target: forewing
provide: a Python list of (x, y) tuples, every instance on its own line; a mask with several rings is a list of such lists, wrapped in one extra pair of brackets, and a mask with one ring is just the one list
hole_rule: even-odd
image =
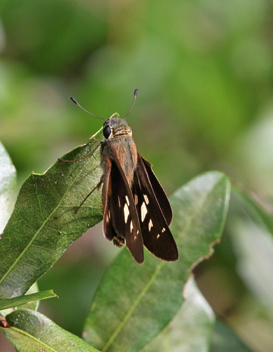
[(146, 170), (152, 187), (155, 195), (162, 211), (168, 226), (170, 226), (172, 219), (172, 209), (170, 205), (169, 201), (163, 189), (156, 176), (152, 170), (151, 168), (151, 164), (149, 162), (139, 155), (139, 156), (142, 160)]
[(113, 214), (111, 209), (112, 207), (111, 197), (110, 196), (112, 192), (112, 187), (110, 175), (111, 174), (112, 164), (110, 159), (106, 158), (104, 162), (104, 169), (103, 184), (102, 193), (103, 215), (103, 225), (104, 235), (108, 240), (112, 241), (116, 235), (113, 228), (112, 220)]
[(119, 237), (125, 238), (127, 247), (138, 264), (139, 263), (143, 263), (144, 260), (143, 243), (140, 224), (132, 193), (123, 171), (114, 152), (112, 152), (111, 168), (109, 184), (111, 184), (111, 193), (108, 192), (108, 208), (111, 214), (111, 219), (113, 230)]
[[(158, 258), (168, 261), (174, 261), (178, 259), (178, 252), (177, 247), (169, 228), (165, 217), (161, 208), (161, 204), (164, 204), (165, 209), (167, 209), (167, 215), (169, 222), (171, 219), (171, 215), (172, 213), (168, 206), (170, 207), (169, 202), (165, 203), (162, 191), (167, 198), (161, 186), (153, 173), (147, 171), (147, 167), (151, 171), (150, 165), (147, 166), (140, 155), (138, 155), (138, 165), (135, 173), (133, 190), (136, 207), (139, 215), (143, 240), (145, 247)], [(152, 183), (148, 176), (152, 174)], [(154, 193), (159, 190), (159, 194)], [(156, 185), (154, 189), (153, 188), (154, 183)]]

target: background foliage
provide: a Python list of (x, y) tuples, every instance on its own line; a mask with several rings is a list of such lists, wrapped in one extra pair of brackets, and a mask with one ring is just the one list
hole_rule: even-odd
[[(272, 213), (273, 173), (272, 135), (273, 129), (272, 78), (272, 4), (264, 0), (220, 2), (216, 0), (198, 0), (194, 2), (170, 0), (109, 1), (37, 0), (2, 0), (0, 6), (0, 124), (0, 139), (8, 151), (17, 169), (19, 184), (33, 171), (42, 172), (55, 162), (58, 157), (79, 144), (87, 142), (89, 136), (96, 132), (102, 122), (86, 115), (66, 98), (71, 95), (76, 97), (82, 105), (93, 113), (108, 118), (115, 110), (124, 116), (131, 104), (134, 88), (140, 88), (137, 102), (128, 120), (134, 130), (134, 137), (140, 153), (154, 165), (154, 170), (169, 195), (178, 187), (202, 171), (216, 169), (223, 171), (254, 197), (268, 213)], [(237, 193), (234, 193), (224, 236), (221, 244), (217, 246), (215, 255), (196, 269), (197, 283), (214, 310), (227, 321), (248, 344), (262, 351), (271, 351), (273, 321), (272, 282), (273, 253), (272, 228), (265, 226), (257, 211)], [(48, 300), (42, 304), (42, 310), (64, 328), (79, 334), (94, 290), (105, 268), (118, 251), (104, 240), (99, 226), (75, 243), (39, 283), (40, 289), (52, 288), (63, 300)], [(76, 296), (78, 305), (70, 305)]]

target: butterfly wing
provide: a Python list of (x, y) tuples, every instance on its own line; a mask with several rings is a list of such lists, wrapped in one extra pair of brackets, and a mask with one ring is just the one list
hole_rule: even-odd
[(144, 259), (142, 234), (137, 212), (132, 193), (123, 171), (114, 152), (112, 152), (110, 160), (107, 156), (105, 160), (105, 168), (103, 192), (103, 214), (104, 232), (107, 239), (116, 241), (118, 237), (117, 242), (125, 238), (127, 247), (138, 264), (139, 263), (143, 263)]
[(113, 228), (112, 219), (113, 214), (111, 212), (112, 205), (111, 204), (111, 197), (109, 197), (109, 193), (111, 193), (112, 187), (110, 173), (111, 173), (112, 165), (110, 158), (106, 158), (104, 162), (104, 168), (103, 185), (102, 192), (103, 214), (103, 227), (104, 235), (108, 240), (112, 241), (117, 235), (114, 230)]
[(177, 247), (168, 225), (170, 224), (172, 217), (172, 211), (168, 200), (161, 186), (151, 169), (151, 165), (138, 154), (138, 161), (137, 168), (135, 172), (133, 190), (135, 202), (139, 217), (143, 240), (145, 247), (158, 258), (168, 261), (174, 261), (178, 259), (178, 252)]
[(151, 165), (148, 161), (143, 158), (143, 157), (139, 156), (142, 160), (146, 170), (149, 179), (159, 204), (168, 226), (170, 226), (170, 225), (172, 221), (172, 209), (170, 205), (169, 201), (162, 187), (157, 178), (152, 170)]

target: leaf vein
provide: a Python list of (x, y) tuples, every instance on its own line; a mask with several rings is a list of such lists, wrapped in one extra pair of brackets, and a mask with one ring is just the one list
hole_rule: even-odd
[(42, 208), (39, 195), (38, 194), (38, 185), (36, 181), (35, 183), (35, 179), (33, 173), (32, 174), (32, 178), (34, 182), (35, 186), (35, 191), (37, 199), (40, 212), (42, 220), (44, 221), (45, 219), (44, 214), (43, 216)]
[(55, 352), (59, 352), (57, 350), (52, 348), (48, 345), (43, 342), (32, 335), (31, 335), (28, 333), (22, 330), (15, 327), (12, 327), (9, 329), (13, 330), (32, 339), (36, 342), (40, 343), (41, 345), (45, 347), (51, 351)]
[(138, 305), (150, 287), (154, 282), (160, 271), (165, 264), (165, 262), (161, 262), (156, 269), (150, 280), (147, 283), (138, 296), (134, 302), (132, 306), (124, 317), (120, 324), (119, 324), (114, 332), (107, 342), (102, 350), (102, 352), (106, 352), (109, 347), (113, 342), (131, 316)]
[(61, 203), (66, 196), (69, 191), (78, 178), (82, 173), (84, 171), (80, 171), (71, 184), (69, 185), (68, 186), (67, 190), (66, 190), (60, 200), (56, 206), (49, 215), (43, 222), (39, 228), (36, 232), (33, 237), (28, 244), (16, 259), (10, 267), (2, 277), (2, 279), (0, 279), (0, 284), (2, 283), (11, 272), (16, 265), (25, 254), (26, 252), (32, 244), (39, 234), (49, 220), (55, 212), (60, 206)]

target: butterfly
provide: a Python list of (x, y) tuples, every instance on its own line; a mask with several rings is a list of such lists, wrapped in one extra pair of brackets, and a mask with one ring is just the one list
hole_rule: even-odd
[[(167, 261), (176, 261), (178, 258), (178, 250), (174, 239), (169, 228), (172, 220), (172, 210), (167, 197), (163, 189), (151, 168), (151, 164), (141, 156), (138, 152), (132, 136), (132, 130), (125, 119), (135, 103), (124, 118), (120, 118), (117, 113), (113, 114), (110, 118), (105, 121), (103, 125), (103, 133), (105, 140), (100, 143), (101, 157), (101, 165), (103, 174), (97, 186), (88, 195), (81, 204), (88, 198), (95, 189), (99, 189), (102, 184), (103, 226), (104, 236), (118, 247), (122, 247), (125, 243), (136, 262), (140, 264), (144, 262), (144, 245), (152, 254), (161, 259)], [(71, 97), (71, 100), (82, 108), (75, 99)], [(137, 94), (137, 88), (134, 93), (134, 102)]]

